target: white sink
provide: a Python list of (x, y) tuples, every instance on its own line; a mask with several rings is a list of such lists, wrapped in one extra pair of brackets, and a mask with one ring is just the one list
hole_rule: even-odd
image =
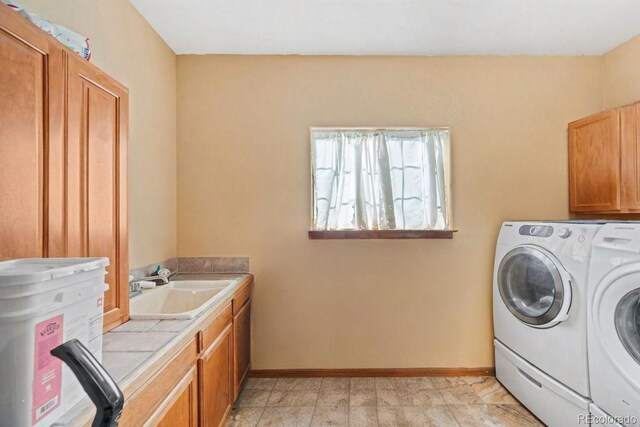
[(130, 316), (131, 320), (154, 319), (193, 319), (212, 306), (226, 297), (236, 280), (195, 280), (191, 281), (173, 281), (168, 284), (144, 291), (142, 295), (132, 298), (130, 302)]

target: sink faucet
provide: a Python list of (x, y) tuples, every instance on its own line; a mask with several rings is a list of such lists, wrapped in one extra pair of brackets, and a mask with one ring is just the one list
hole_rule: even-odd
[(142, 287), (140, 282), (147, 281), (151, 281), (158, 285), (167, 285), (170, 281), (170, 277), (174, 274), (170, 272), (170, 270), (165, 268), (161, 269), (158, 265), (158, 268), (154, 274), (149, 276), (134, 280), (130, 276), (129, 289), (129, 297), (131, 298), (141, 294), (142, 292)]
[(169, 283), (170, 281), (169, 279), (170, 273), (165, 275), (160, 275), (162, 274), (148, 276), (137, 280), (138, 281), (152, 281), (156, 283), (156, 285), (164, 285)]
[(162, 268), (161, 269), (159, 265), (155, 271), (152, 275), (137, 280), (140, 281), (152, 281), (156, 283), (156, 285), (164, 285), (169, 283), (170, 277), (174, 274), (170, 270), (166, 268)]
[(129, 298), (132, 298), (141, 294), (142, 290), (139, 282), (138, 281), (134, 281), (129, 283)]

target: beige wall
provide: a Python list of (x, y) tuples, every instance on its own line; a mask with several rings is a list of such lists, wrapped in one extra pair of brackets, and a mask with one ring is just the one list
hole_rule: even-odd
[[(492, 365), (491, 289), (494, 249), (499, 224), (506, 219), (567, 218), (566, 153), (566, 123), (602, 109), (602, 61), (600, 57), (451, 57), (298, 57), (178, 56), (178, 249), (181, 256), (212, 255), (225, 256), (248, 255), (257, 280), (255, 303), (254, 368), (478, 367)], [(452, 130), (453, 225), (460, 230), (453, 240), (365, 241), (309, 241), (306, 236), (309, 225), (309, 126), (450, 126)]]
[(176, 256), (176, 91), (176, 56), (127, 0), (17, 0), (17, 4), (50, 20), (68, 27), (90, 38), (93, 63), (128, 87), (130, 94), (129, 187), (130, 225), (130, 267), (134, 268), (157, 261)]
[[(566, 217), (566, 123), (605, 108), (640, 101), (640, 36), (599, 57), (564, 58), (504, 57), (287, 57), (181, 56), (177, 58), (127, 0), (18, 0), (25, 8), (91, 37), (92, 62), (130, 88), (130, 228), (132, 268), (177, 255), (249, 255), (256, 275), (254, 368), (451, 367), (492, 366), (491, 279), (496, 233), (501, 220)], [(309, 241), (306, 236), (309, 220), (309, 126), (448, 126), (452, 127), (453, 193), (453, 225), (460, 230), (452, 241)]]
[(607, 53), (603, 57), (604, 72), (603, 91), (603, 98), (604, 108), (608, 108), (620, 106), (640, 101), (640, 36), (637, 36)]

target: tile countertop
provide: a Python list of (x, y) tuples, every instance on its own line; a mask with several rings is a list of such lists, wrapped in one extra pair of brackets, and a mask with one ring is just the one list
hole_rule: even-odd
[[(127, 388), (137, 381), (179, 343), (184, 340), (188, 341), (188, 336), (194, 336), (203, 325), (203, 321), (211, 313), (222, 307), (228, 297), (203, 312), (197, 318), (184, 320), (131, 320), (103, 335), (103, 347), (102, 364), (125, 394), (125, 401), (131, 393)], [(61, 417), (53, 426), (79, 426), (90, 424), (95, 412), (95, 405), (86, 397)], [(253, 275), (246, 273), (178, 273), (171, 280), (235, 280), (229, 290), (231, 294), (248, 280), (253, 280)], [(158, 364), (157, 370), (161, 369), (162, 365)]]

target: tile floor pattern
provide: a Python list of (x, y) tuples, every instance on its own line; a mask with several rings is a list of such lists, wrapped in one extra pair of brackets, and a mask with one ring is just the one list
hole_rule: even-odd
[(513, 426), (522, 427), (544, 425), (510, 395), (494, 377), (411, 377), (404, 378), (249, 378), (243, 388), (226, 427), (294, 427), (347, 426), (351, 427), (476, 426)]

